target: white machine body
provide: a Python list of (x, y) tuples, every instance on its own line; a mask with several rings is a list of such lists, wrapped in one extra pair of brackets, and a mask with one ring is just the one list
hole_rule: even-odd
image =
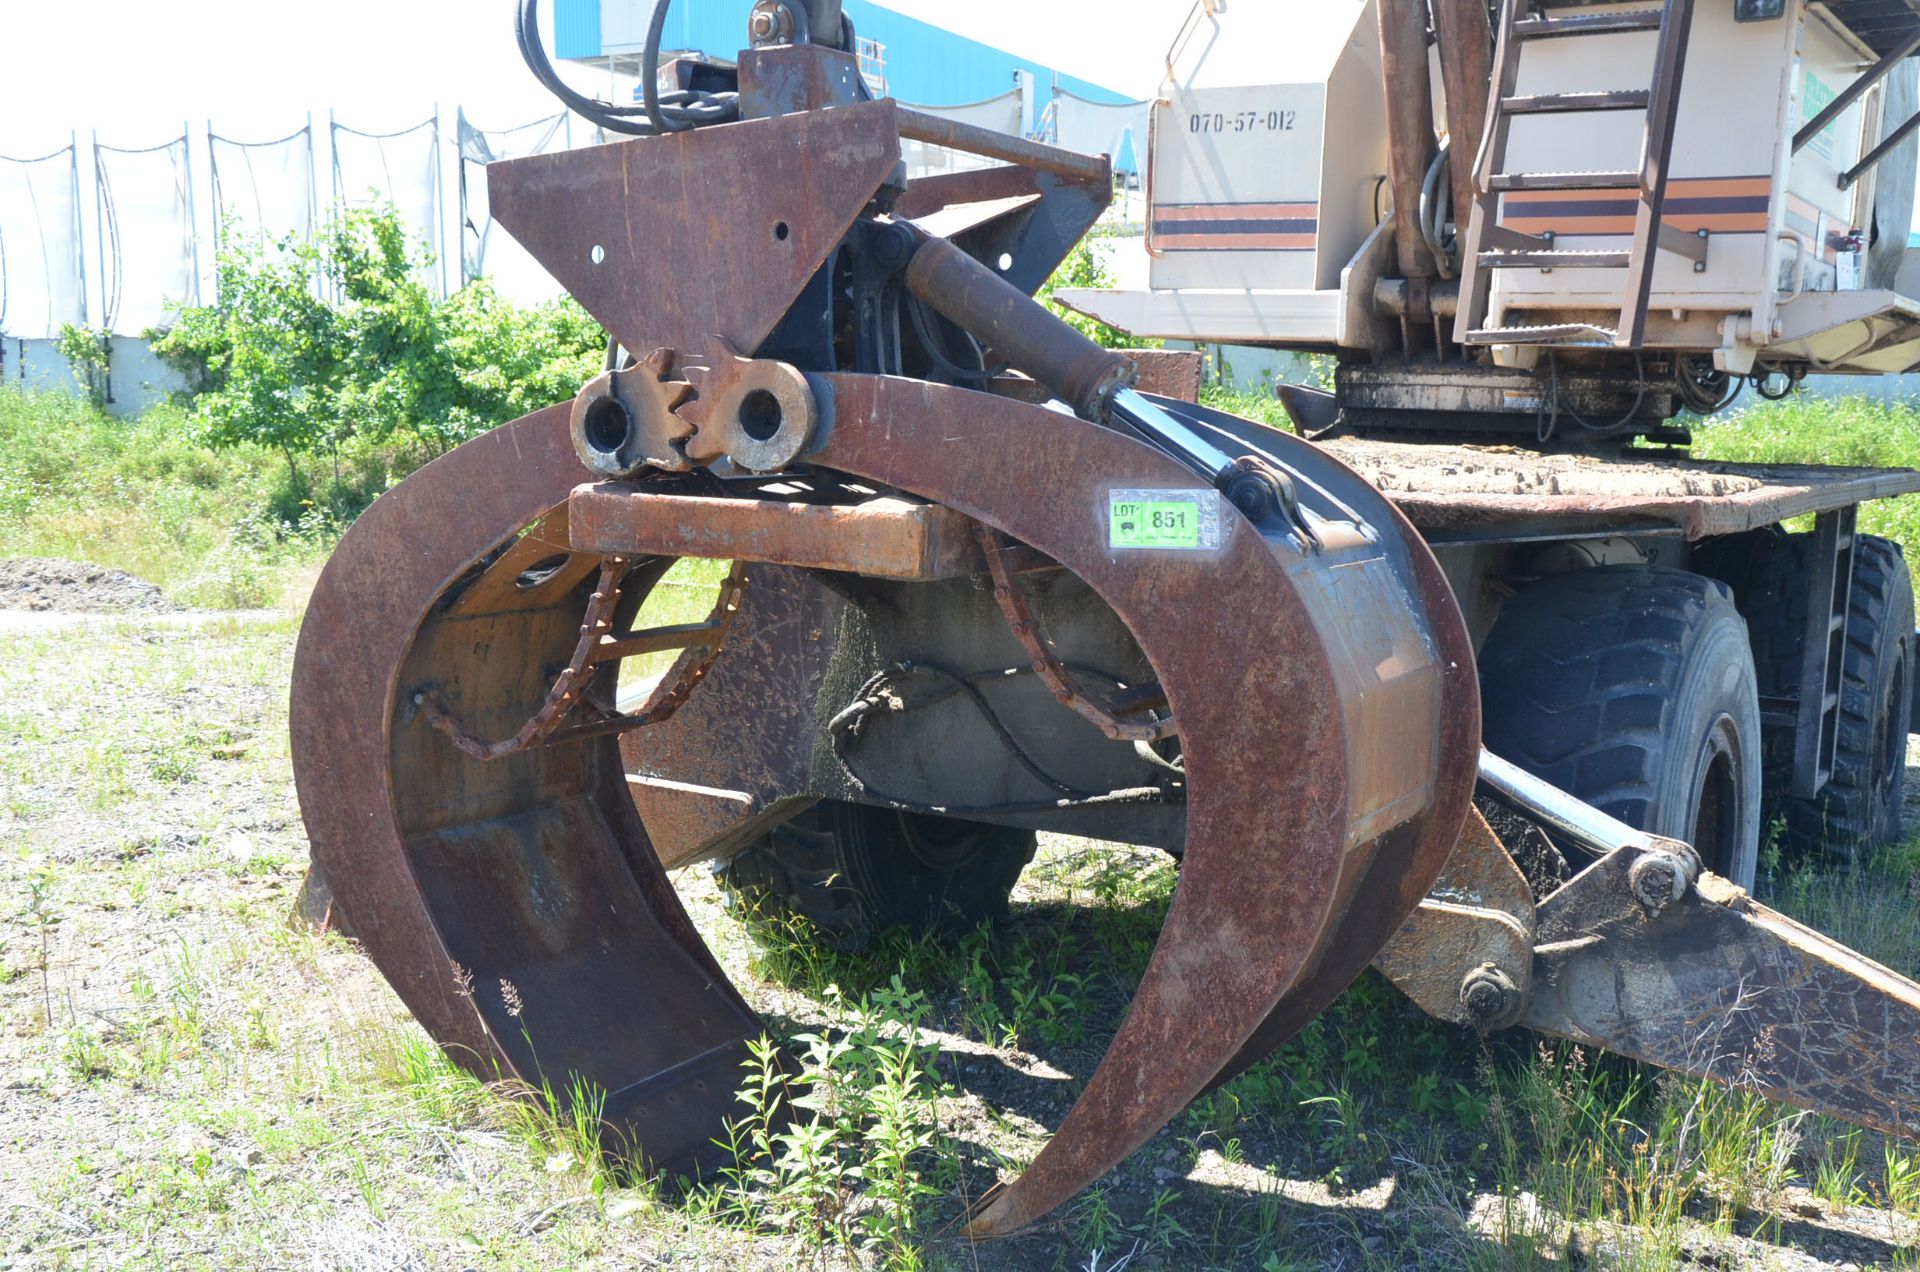
[[(1377, 17), (1371, 0), (1262, 0), (1202, 15), (1171, 59), (1170, 78), (1153, 109), (1148, 167), (1148, 291), (1065, 291), (1060, 300), (1137, 335), (1309, 349), (1379, 349), (1384, 338), (1370, 293), (1391, 260), (1391, 202)], [(1897, 287), (1911, 216), (1916, 140), (1909, 140), (1849, 183), (1842, 179), (1914, 105), (1903, 100), (1883, 122), (1888, 94), (1912, 93), (1913, 78), (1898, 70), (1865, 93), (1796, 152), (1792, 135), (1878, 60), (1824, 5), (1788, 0), (1781, 19), (1737, 23), (1732, 0), (1700, 0), (1695, 9), (1667, 184), (1664, 223), (1708, 242), (1705, 262), (1660, 251), (1647, 313), (1646, 347), (1711, 352), (1723, 370), (1746, 372), (1760, 359), (1859, 372), (1902, 372), (1920, 363), (1920, 307)], [(1525, 115), (1513, 119), (1504, 168), (1514, 172), (1621, 171), (1639, 168), (1645, 115), (1629, 111)], [(1627, 31), (1527, 42), (1520, 63), (1519, 94), (1561, 94), (1646, 84), (1658, 34)], [(1500, 196), (1500, 225), (1551, 237), (1555, 250), (1621, 250), (1631, 241), (1637, 192), (1626, 189), (1512, 191)], [(1496, 269), (1490, 308), (1499, 327), (1568, 321), (1621, 310), (1625, 268)], [(1529, 366), (1538, 350), (1496, 346), (1497, 361)], [(1581, 14), (1648, 7), (1647, 3), (1580, 7)]]

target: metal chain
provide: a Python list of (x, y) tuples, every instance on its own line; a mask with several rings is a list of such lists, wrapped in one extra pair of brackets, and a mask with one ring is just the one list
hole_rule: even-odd
[[(680, 708), (717, 659), (737, 612), (747, 579), (744, 562), (735, 562), (701, 631), (704, 640), (689, 644), (641, 710), (622, 714), (585, 697), (586, 687), (598, 665), (624, 657), (619, 647), (634, 636), (613, 637), (611, 623), (630, 564), (622, 555), (602, 559), (600, 576), (583, 617), (580, 639), (567, 666), (558, 674), (542, 706), (509, 739), (490, 742), (467, 730), (435, 692), (416, 692), (413, 700), (432, 726), (446, 735), (460, 751), (482, 760), (494, 760), (542, 746), (625, 732), (666, 720)], [(581, 704), (597, 712), (604, 718), (563, 729), (559, 727), (570, 711)]]
[(1146, 724), (1127, 723), (1083, 693), (1073, 675), (1048, 647), (1026, 596), (1005, 560), (1006, 543), (995, 529), (977, 520), (973, 525), (973, 534), (982, 552), (994, 585), (994, 596), (1012, 632), (1030, 657), (1032, 669), (1051, 690), (1056, 700), (1075, 711), (1113, 741), (1158, 742), (1178, 734), (1177, 724), (1171, 716)]

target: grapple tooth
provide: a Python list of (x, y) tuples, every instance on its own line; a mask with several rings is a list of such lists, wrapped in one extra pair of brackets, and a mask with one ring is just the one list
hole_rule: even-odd
[(675, 350), (670, 347), (661, 347), (652, 350), (638, 360), (638, 364), (650, 372), (657, 378), (664, 379), (672, 374), (677, 356)]
[[(426, 685), (486, 730), (508, 733), (546, 698), (550, 667), (577, 641), (582, 602), (596, 572), (593, 558), (567, 556), (564, 500), (581, 477), (562, 404), (492, 431), (428, 465), (376, 502), (350, 529), (318, 582), (298, 641), (291, 706), (294, 773), (316, 863), (368, 953), (428, 1032), (455, 1060), (485, 1078), (513, 1077), (565, 1093), (576, 1080), (606, 1093), (608, 1134), (662, 1168), (685, 1168), (710, 1157), (758, 1023), (701, 942), (655, 858), (629, 795), (613, 738), (596, 738), (484, 762), (460, 753), (413, 705)], [(651, 583), (635, 581), (633, 603)]]

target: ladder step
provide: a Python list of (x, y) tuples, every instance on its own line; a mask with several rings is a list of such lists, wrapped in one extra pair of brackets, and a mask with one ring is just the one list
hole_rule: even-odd
[(1509, 344), (1545, 344), (1612, 347), (1617, 339), (1617, 331), (1591, 324), (1570, 323), (1477, 329), (1470, 332), (1466, 343), (1474, 345)]
[(1528, 190), (1579, 190), (1630, 187), (1637, 192), (1640, 184), (1639, 172), (1594, 171), (1590, 172), (1525, 173), (1492, 174), (1488, 179), (1489, 192)]
[(1482, 265), (1497, 268), (1625, 268), (1631, 261), (1631, 252), (1611, 250), (1494, 250), (1481, 253), (1478, 259)]
[(1501, 109), (1510, 114), (1534, 114), (1642, 110), (1647, 108), (1650, 98), (1649, 90), (1604, 90), (1576, 92), (1514, 96), (1501, 98)]
[(1519, 19), (1514, 26), (1514, 33), (1521, 39), (1554, 38), (1627, 31), (1659, 30), (1664, 10), (1653, 9), (1548, 17), (1544, 16)]

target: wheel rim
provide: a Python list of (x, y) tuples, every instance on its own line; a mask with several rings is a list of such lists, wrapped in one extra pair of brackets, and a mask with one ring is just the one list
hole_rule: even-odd
[(898, 817), (903, 839), (915, 859), (930, 869), (941, 872), (949, 872), (963, 865), (977, 853), (980, 827), (960, 820), (900, 812)]
[(1703, 763), (1699, 788), (1695, 796), (1692, 843), (1705, 864), (1717, 873), (1729, 873), (1739, 851), (1738, 839), (1741, 829), (1737, 748), (1733, 720), (1723, 714), (1714, 723), (1703, 746)]

